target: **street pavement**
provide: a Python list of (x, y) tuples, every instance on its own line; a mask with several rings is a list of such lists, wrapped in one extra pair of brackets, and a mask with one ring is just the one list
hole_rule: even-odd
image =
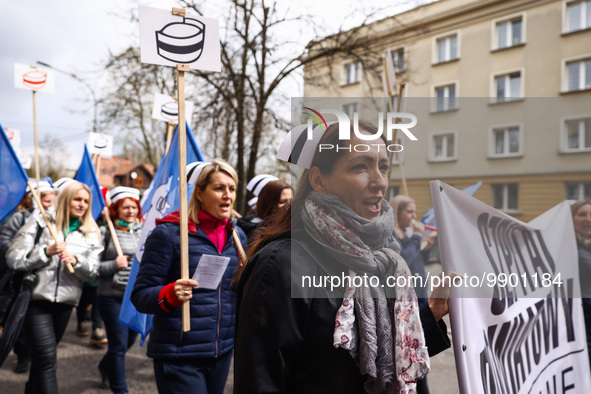
[[(100, 377), (97, 366), (107, 348), (97, 349), (89, 347), (89, 337), (79, 337), (75, 335), (76, 318), (73, 312), (68, 328), (58, 347), (58, 368), (57, 375), (60, 394), (104, 394), (110, 391), (100, 388)], [(126, 363), (127, 379), (130, 394), (157, 393), (153, 373), (152, 360), (145, 355), (146, 344), (141, 348), (138, 341), (127, 354)], [(428, 376), (428, 380), (431, 394), (450, 394), (459, 393), (456, 376), (454, 356), (450, 349), (432, 358), (431, 363), (431, 371)], [(12, 353), (7, 359), (0, 371), (0, 394), (11, 394), (24, 392), (25, 384), (28, 378), (28, 373), (22, 374), (17, 374), (12, 371), (16, 364), (16, 356)], [(226, 387), (225, 394), (231, 394), (233, 387), (233, 374), (231, 369)], [(431, 264), (426, 267), (432, 276), (441, 270), (440, 264)], [(449, 328), (449, 320), (446, 318)]]

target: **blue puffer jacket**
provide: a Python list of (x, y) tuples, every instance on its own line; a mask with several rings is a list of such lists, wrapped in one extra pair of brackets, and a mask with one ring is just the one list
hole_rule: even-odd
[[(190, 302), (191, 328), (189, 332), (182, 333), (182, 306), (167, 312), (159, 306), (159, 293), (162, 288), (180, 278), (180, 237), (178, 224), (170, 223), (162, 223), (156, 226), (146, 241), (145, 248), (137, 278), (130, 299), (140, 312), (153, 314), (154, 318), (147, 351), (148, 356), (154, 358), (214, 358), (232, 351), (234, 345), (235, 299), (234, 291), (230, 287), (232, 276), (239, 262), (237, 249), (230, 234), (221, 254), (203, 230), (199, 227), (196, 233), (189, 232), (189, 274), (192, 278), (202, 254), (231, 257), (219, 287), (215, 290), (195, 288), (193, 292), (193, 297)], [(240, 228), (235, 227), (238, 232), (242, 244), (246, 246), (246, 237)]]

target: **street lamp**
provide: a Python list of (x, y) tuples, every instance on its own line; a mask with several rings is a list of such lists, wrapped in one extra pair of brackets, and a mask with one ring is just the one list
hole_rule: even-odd
[(41, 61), (37, 61), (37, 64), (47, 67), (61, 73), (69, 76), (75, 79), (83, 84), (88, 88), (92, 95), (94, 102), (94, 111), (93, 132), (97, 134), (97, 108), (98, 104), (96, 96), (94, 91), (92, 87), (84, 80), (79, 77), (75, 74), (59, 69), (46, 63)]

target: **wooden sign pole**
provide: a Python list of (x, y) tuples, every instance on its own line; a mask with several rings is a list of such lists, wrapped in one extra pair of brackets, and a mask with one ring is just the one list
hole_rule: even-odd
[[(110, 216), (107, 208), (104, 208), (108, 211), (103, 215), (108, 226), (109, 231), (118, 257), (123, 256), (123, 254), (118, 237), (116, 233), (114, 225)], [(106, 201), (107, 206), (111, 206), (111, 202), (108, 193), (106, 197)]]
[(174, 122), (169, 121), (167, 127), (166, 147), (165, 148), (165, 155), (167, 154), (172, 140), (172, 136), (174, 124)]
[(32, 89), (33, 99), (33, 114), (34, 120), (34, 145), (35, 167), (35, 174), (38, 185), (40, 182), (40, 169), (39, 165), (38, 144), (38, 134), (36, 110), (36, 91)]
[[(407, 185), (406, 179), (403, 162), (401, 159), (401, 155), (399, 155), (398, 165), (400, 170), (401, 178), (403, 189), (403, 191), (406, 196), (410, 196)], [(399, 88), (399, 92), (396, 112), (400, 112), (403, 97), (405, 84), (401, 84)], [(396, 140), (397, 129), (395, 129), (393, 136), (395, 144), (397, 139)], [(398, 123), (399, 119), (395, 119), (395, 123)]]
[[(181, 279), (189, 279), (188, 248), (188, 218), (187, 195), (186, 164), (186, 134), (185, 111), (185, 72), (190, 71), (189, 65), (181, 64), (177, 64), (177, 71), (178, 101), (178, 115), (179, 119), (178, 124), (179, 168), (179, 180), (180, 202), (179, 206), (180, 212), (180, 234), (181, 268)], [(182, 320), (183, 332), (190, 331), (190, 300), (186, 300), (182, 306)]]
[[(27, 181), (27, 185), (29, 186), (31, 193), (37, 204), (39, 208), (41, 214), (46, 223), (46, 224), (55, 243), (59, 243), (58, 237), (54, 229), (52, 224), (49, 220), (42, 205), (39, 197), (30, 181)], [(72, 274), (75, 272), (71, 264), (67, 263), (66, 262), (66, 266), (69, 272)]]
[[(101, 155), (99, 152), (96, 156), (95, 171), (97, 177), (97, 181), (99, 178), (101, 162)], [(99, 182), (100, 184), (100, 181)]]
[[(390, 84), (387, 71), (386, 73), (387, 64), (385, 59), (383, 63), (385, 83), (387, 90), (388, 107), (388, 111), (393, 111), (392, 98), (392, 93), (390, 89)], [(399, 166), (404, 195), (409, 196), (404, 169), (403, 163), (401, 159), (401, 155), (399, 155), (398, 166)], [(400, 112), (401, 105), (403, 92), (404, 88), (404, 83), (400, 84), (398, 99), (397, 108), (397, 112)], [(397, 129), (395, 129), (393, 136), (393, 143), (396, 144), (397, 142)], [(394, 122), (396, 123), (400, 120), (395, 117)], [(394, 157), (392, 154), (392, 161)]]
[(106, 214), (105, 220), (107, 223), (109, 230), (111, 234), (111, 238), (113, 242), (113, 244), (116, 250), (117, 256), (119, 257), (123, 256), (123, 253), (121, 248), (120, 243), (116, 234), (115, 228), (111, 218), (110, 217), (108, 213)]

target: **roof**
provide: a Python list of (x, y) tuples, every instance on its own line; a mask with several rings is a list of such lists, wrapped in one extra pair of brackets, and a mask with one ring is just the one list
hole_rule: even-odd
[(151, 164), (134, 162), (130, 158), (122, 159), (117, 156), (110, 158), (101, 158), (100, 167), (98, 170), (99, 174), (99, 182), (102, 186), (110, 188), (116, 186), (115, 181), (115, 176), (124, 176), (136, 170), (142, 170), (154, 177), (154, 168)]

